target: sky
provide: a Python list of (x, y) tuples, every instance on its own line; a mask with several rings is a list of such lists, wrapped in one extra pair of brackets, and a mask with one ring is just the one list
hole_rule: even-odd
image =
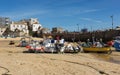
[(113, 16), (113, 28), (117, 27), (115, 26), (120, 26), (120, 4), (119, 6), (120, 0), (0, 0), (0, 16), (3, 17), (11, 17), (9, 18), (13, 21), (18, 21), (22, 19), (34, 18), (38, 18), (39, 22), (41, 23), (43, 27), (51, 29), (54, 27), (60, 27), (66, 29), (64, 30), (72, 31), (76, 31), (80, 30), (84, 28), (86, 28), (90, 31), (95, 30), (103, 30), (107, 29), (112, 28), (112, 18), (109, 16)]

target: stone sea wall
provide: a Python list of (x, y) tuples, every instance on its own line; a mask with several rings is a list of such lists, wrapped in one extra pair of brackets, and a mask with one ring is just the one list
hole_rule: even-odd
[(72, 32), (59, 33), (49, 34), (45, 34), (48, 35), (52, 35), (55, 39), (56, 35), (57, 35), (64, 38), (66, 41), (77, 41), (75, 42), (80, 41), (87, 41), (85, 40), (90, 39), (92, 42), (93, 37), (94, 39), (98, 39), (102, 38), (104, 42), (106, 42), (114, 39), (114, 37), (119, 36), (120, 36), (120, 30), (107, 30), (105, 31), (100, 31), (86, 32), (84, 33)]

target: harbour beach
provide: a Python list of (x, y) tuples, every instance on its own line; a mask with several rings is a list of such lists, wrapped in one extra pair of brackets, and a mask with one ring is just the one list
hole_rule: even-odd
[(120, 10), (118, 10), (120, 7), (120, 0), (64, 0), (29, 0), (31, 1), (25, 0), (1, 0), (0, 8), (0, 75), (120, 75), (120, 19)]
[[(6, 38), (0, 38), (0, 74), (12, 75), (120, 75), (120, 64), (119, 59), (116, 59), (120, 57), (120, 53), (115, 51), (111, 52), (113, 53), (109, 55), (107, 54), (89, 53), (75, 53), (77, 54), (69, 53), (60, 54), (54, 53), (56, 54), (48, 53), (23, 53), (28, 49), (24, 47), (16, 47), (17, 44), (18, 46), (20, 39), (21, 38), (10, 38), (4, 39)], [(14, 45), (9, 45), (9, 43), (12, 39), (15, 43)], [(42, 40), (42, 38), (32, 38), (38, 40)]]

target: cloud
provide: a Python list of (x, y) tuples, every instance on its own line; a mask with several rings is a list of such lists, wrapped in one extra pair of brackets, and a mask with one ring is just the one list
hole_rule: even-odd
[(50, 0), (48, 4), (52, 4), (52, 6), (61, 6), (72, 5), (78, 3), (76, 4), (83, 2), (85, 0)]
[(0, 13), (2, 16), (10, 17), (10, 18), (15, 20), (18, 19), (30, 17), (38, 15), (41, 15), (47, 13), (47, 11), (45, 10), (18, 10), (20, 11), (15, 11), (4, 13)]
[(100, 11), (100, 9), (87, 9), (89, 10), (82, 9), (76, 8), (78, 9), (73, 9), (73, 11), (70, 10), (70, 12), (68, 9), (68, 13), (65, 15), (70, 16), (78, 15), (85, 14), (94, 13)]
[(100, 23), (104, 23), (102, 21), (89, 18), (79, 18), (82, 20), (93, 22)]
[(93, 12), (100, 11), (99, 9), (90, 9), (88, 10), (83, 10), (82, 13), (89, 13)]

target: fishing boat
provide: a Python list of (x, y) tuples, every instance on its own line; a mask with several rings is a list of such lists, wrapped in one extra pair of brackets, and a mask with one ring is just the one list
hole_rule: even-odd
[(116, 51), (120, 51), (120, 36), (116, 36), (114, 42), (114, 46), (116, 50)]
[(83, 51), (86, 52), (103, 52), (108, 53), (112, 53), (111, 47), (83, 47)]

